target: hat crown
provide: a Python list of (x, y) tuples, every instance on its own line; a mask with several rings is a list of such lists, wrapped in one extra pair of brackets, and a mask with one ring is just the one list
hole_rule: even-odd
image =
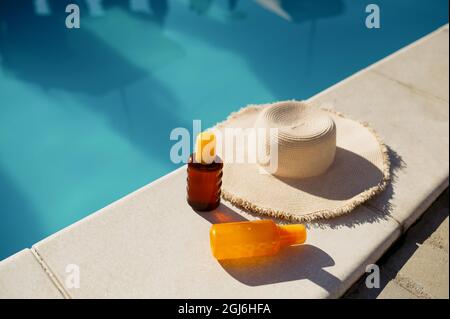
[[(277, 133), (260, 142), (259, 147), (263, 147), (270, 152), (270, 141), (277, 144), (278, 151), (278, 168), (273, 174), (281, 177), (294, 178), (305, 178), (319, 175), (325, 172), (334, 160), (336, 148), (336, 127), (334, 121), (326, 112), (309, 105), (303, 102), (290, 101), (272, 104), (264, 109), (258, 117), (255, 124), (256, 127), (270, 129), (277, 128)], [(269, 164), (265, 162), (259, 162), (263, 168)]]
[[(349, 212), (384, 189), (388, 182), (390, 174), (389, 154), (387, 148), (370, 127), (336, 112), (320, 108), (317, 103), (287, 101), (274, 104), (250, 105), (229, 116), (227, 120), (217, 125), (217, 129), (224, 133), (229, 128), (238, 135), (228, 147), (237, 147), (245, 153), (249, 161), (224, 161), (223, 173), (222, 197), (239, 207), (254, 213), (303, 222), (318, 219), (335, 217)], [(291, 106), (290, 109), (316, 110), (329, 116), (334, 123), (329, 130), (318, 128), (317, 132), (329, 132), (324, 134), (307, 134), (315, 131), (304, 130), (300, 133), (308, 136), (316, 135), (323, 144), (318, 147), (315, 141), (292, 140), (286, 145), (280, 144), (279, 134), (274, 133), (280, 159), (279, 165), (266, 167), (256, 164), (254, 159), (260, 160), (265, 149), (257, 148), (267, 130), (254, 128), (270, 126), (266, 117), (271, 107), (277, 108)], [(278, 120), (275, 128), (295, 126), (290, 130), (298, 133), (301, 129), (297, 127), (300, 117), (297, 113), (287, 116), (285, 112), (282, 116), (274, 117)], [(307, 176), (313, 172), (319, 173), (327, 166), (327, 162), (332, 163), (321, 176), (306, 178), (287, 178), (283, 177)], [(306, 125), (310, 123), (309, 119), (303, 118)], [(303, 148), (289, 146), (301, 144)], [(281, 168), (274, 174), (273, 168)], [(320, 162), (322, 166), (313, 166)], [(263, 174), (263, 170), (270, 174)]]

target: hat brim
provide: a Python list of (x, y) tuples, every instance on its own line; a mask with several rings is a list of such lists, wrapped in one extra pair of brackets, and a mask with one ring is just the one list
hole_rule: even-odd
[[(350, 119), (336, 112), (330, 110), (326, 110), (335, 121), (337, 134), (337, 148), (334, 162), (324, 174), (314, 177), (302, 179), (281, 178), (270, 174), (262, 174), (258, 165), (254, 163), (224, 163), (222, 183), (222, 197), (236, 206), (254, 213), (301, 222), (311, 221), (317, 219), (330, 218), (342, 215), (349, 212), (384, 189), (389, 180), (389, 159), (386, 148), (373, 130), (369, 126)], [(215, 129), (222, 131), (226, 128), (252, 128), (258, 115), (268, 104), (263, 105), (252, 105), (242, 109), (238, 112), (231, 114), (227, 120), (216, 125)]]

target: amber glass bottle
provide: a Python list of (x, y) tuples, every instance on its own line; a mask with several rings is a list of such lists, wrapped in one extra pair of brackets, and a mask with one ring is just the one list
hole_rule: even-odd
[(210, 132), (203, 132), (197, 137), (196, 152), (191, 155), (188, 162), (187, 173), (187, 202), (192, 208), (198, 211), (209, 211), (218, 207), (220, 203), (223, 164), (221, 159), (215, 154), (216, 139), (214, 134)]

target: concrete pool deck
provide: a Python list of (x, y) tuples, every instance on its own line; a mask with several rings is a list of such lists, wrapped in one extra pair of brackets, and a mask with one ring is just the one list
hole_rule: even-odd
[(449, 299), (449, 189), (447, 188), (440, 196), (427, 210), (421, 217), (389, 250), (378, 262), (380, 269), (380, 289), (368, 289), (365, 284), (366, 275), (362, 277), (357, 284), (347, 292), (344, 298), (355, 299), (389, 299), (393, 298), (406, 299)]
[[(278, 256), (256, 260), (245, 260), (218, 263), (211, 255), (209, 245), (209, 228), (211, 223), (258, 218), (224, 203), (213, 213), (197, 213), (188, 206), (185, 199), (186, 168), (182, 167), (93, 214), (5, 260), (0, 263), (0, 298), (334, 298), (341, 297), (364, 273), (367, 265), (375, 263), (386, 251), (423, 213), (448, 185), (449, 165), (449, 72), (449, 33), (447, 25), (429, 35), (313, 97), (311, 101), (332, 105), (337, 110), (359, 120), (369, 122), (389, 147), (392, 164), (393, 181), (387, 190), (353, 212), (338, 218), (309, 224), (309, 236), (306, 245), (286, 249)], [(70, 287), (66, 283), (72, 281), (74, 265), (79, 271), (80, 287)]]

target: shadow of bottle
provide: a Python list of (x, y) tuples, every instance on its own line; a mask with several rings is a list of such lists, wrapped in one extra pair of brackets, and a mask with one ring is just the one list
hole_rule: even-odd
[(235, 279), (249, 286), (258, 286), (278, 283), (306, 279), (311, 281), (328, 291), (340, 285), (341, 281), (336, 277), (330, 273), (324, 270), (324, 268), (334, 266), (335, 262), (326, 252), (312, 245), (305, 244), (303, 245), (291, 246), (281, 250), (278, 255), (266, 257), (259, 257), (220, 261), (221, 266)]

